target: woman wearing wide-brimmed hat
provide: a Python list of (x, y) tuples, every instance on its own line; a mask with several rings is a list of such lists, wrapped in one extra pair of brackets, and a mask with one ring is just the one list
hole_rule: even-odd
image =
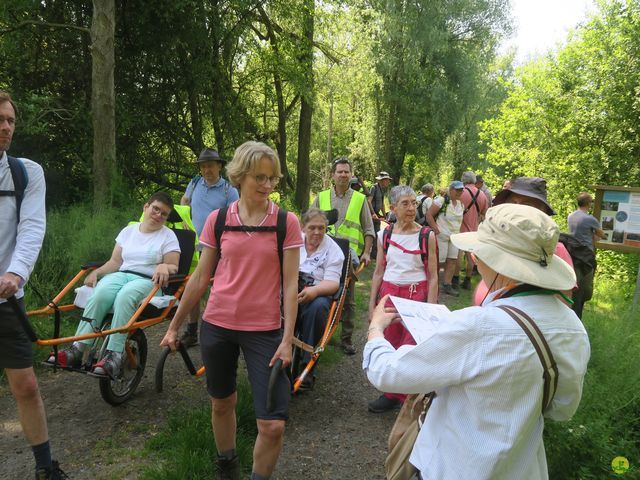
[(363, 366), (370, 380), (378, 389), (409, 394), (435, 392), (435, 396), (409, 460), (417, 469), (417, 479), (548, 479), (548, 474), (542, 436), (544, 424), (542, 410), (545, 393), (542, 362), (525, 330), (502, 307), (515, 307), (534, 322), (548, 345), (557, 365), (557, 387), (543, 416), (556, 420), (567, 420), (574, 414), (579, 404), (590, 351), (587, 333), (574, 312), (557, 297), (575, 284), (575, 275), (571, 267), (553, 254), (560, 230), (547, 214), (529, 206), (506, 204), (488, 209), (486, 218), (477, 231), (452, 235), (451, 240), (457, 247), (474, 255), (480, 274), (490, 289), (481, 306), (455, 311), (438, 323), (433, 336), (416, 346), (404, 346), (396, 350), (382, 337), (382, 330), (398, 317), (397, 313), (385, 312), (383, 299), (374, 312), (364, 353)]

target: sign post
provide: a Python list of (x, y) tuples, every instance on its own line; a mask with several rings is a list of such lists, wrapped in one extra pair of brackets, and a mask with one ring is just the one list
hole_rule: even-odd
[[(606, 237), (596, 242), (595, 246), (600, 249), (610, 250), (623, 253), (634, 253), (640, 255), (640, 187), (622, 187), (597, 185), (594, 206), (594, 215), (600, 222)], [(640, 269), (639, 267), (633, 303), (634, 308), (640, 300)]]

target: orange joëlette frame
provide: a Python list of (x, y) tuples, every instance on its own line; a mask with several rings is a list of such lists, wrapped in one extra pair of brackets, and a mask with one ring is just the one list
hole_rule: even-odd
[[(160, 323), (165, 319), (173, 307), (184, 291), (189, 275), (173, 281), (182, 283), (174, 295), (174, 299), (170, 301), (169, 305), (163, 309), (160, 315), (152, 318), (142, 320), (138, 320), (141, 314), (160, 287), (155, 285), (147, 296), (127, 323), (121, 327), (87, 334), (60, 338), (39, 339), (35, 342), (39, 345), (58, 345), (75, 341), (103, 337), (115, 333), (125, 333)], [(95, 267), (81, 269), (75, 276), (46, 307), (26, 313), (29, 316), (44, 316), (54, 314), (56, 310), (64, 312), (75, 310), (79, 308), (73, 304), (58, 305), (64, 298), (87, 273)]]
[[(341, 316), (346, 298), (346, 293), (352, 280), (349, 267), (344, 283), (344, 287), (338, 300), (332, 302), (331, 308), (328, 317), (329, 321), (326, 323), (324, 332), (318, 346), (312, 348), (312, 352), (311, 357), (305, 368), (295, 380), (293, 387), (293, 393), (297, 392), (302, 382), (311, 371), (318, 359), (320, 355), (324, 350), (328, 344), (338, 326), (338, 320)], [(356, 271), (353, 275), (356, 277), (363, 271), (365, 267), (364, 263), (361, 263)], [(298, 340), (295, 344), (303, 349), (308, 346)], [(345, 261), (350, 261), (350, 258)]]

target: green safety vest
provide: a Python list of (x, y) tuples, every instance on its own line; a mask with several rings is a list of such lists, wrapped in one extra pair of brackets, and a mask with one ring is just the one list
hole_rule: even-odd
[[(165, 226), (170, 228), (196, 231), (191, 219), (191, 205), (186, 205), (174, 204), (173, 209), (178, 213), (182, 220), (181, 222), (171, 223), (173, 222), (165, 222)], [(189, 272), (191, 274), (195, 269), (199, 260), (199, 251), (196, 249), (193, 256)], [(199, 242), (198, 236), (196, 232), (195, 239), (195, 245), (197, 246)], [(139, 222), (130, 222), (129, 225), (143, 221), (143, 215), (142, 213)]]
[[(360, 214), (363, 206), (366, 199), (365, 195), (354, 190), (346, 212), (345, 219), (336, 232), (335, 225), (330, 225), (327, 230), (328, 233), (339, 238), (343, 238), (348, 240), (351, 248), (360, 256), (364, 250), (364, 234), (363, 229), (360, 223)], [(332, 210), (330, 198), (330, 190), (325, 190), (318, 193), (318, 205), (321, 210)]]

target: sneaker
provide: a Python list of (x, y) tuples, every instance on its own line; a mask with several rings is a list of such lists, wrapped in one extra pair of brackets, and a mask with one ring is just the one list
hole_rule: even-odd
[(36, 470), (35, 479), (38, 480), (60, 480), (69, 479), (65, 472), (60, 469), (58, 461), (53, 460), (50, 468), (41, 468)]
[(341, 347), (345, 355), (355, 355), (357, 351), (357, 350), (350, 341), (342, 341), (341, 343)]
[(93, 374), (101, 376), (107, 376), (113, 379), (117, 378), (121, 374), (124, 354), (118, 352), (107, 350), (105, 356), (94, 365)]
[(197, 333), (192, 333), (187, 329), (182, 335), (179, 340), (179, 342), (187, 348), (197, 345), (198, 341)]
[(389, 398), (382, 394), (379, 398), (368, 403), (368, 408), (369, 412), (376, 413), (382, 413), (393, 410), (401, 406), (401, 402), (397, 400)]
[(232, 459), (228, 459), (223, 457), (218, 456), (217, 461), (218, 472), (217, 479), (220, 480), (240, 480), (241, 476), (239, 458), (236, 454)]
[(444, 284), (442, 288), (442, 293), (444, 293), (455, 297), (459, 296), (459, 292), (454, 289), (451, 284)]
[(471, 281), (470, 277), (465, 277), (462, 283), (461, 288), (468, 290), (471, 288)]
[(82, 361), (83, 353), (77, 345), (74, 344), (57, 352), (57, 363), (56, 360), (56, 356), (53, 351), (45, 363), (49, 365), (57, 364), (58, 366), (68, 368), (80, 368)]

